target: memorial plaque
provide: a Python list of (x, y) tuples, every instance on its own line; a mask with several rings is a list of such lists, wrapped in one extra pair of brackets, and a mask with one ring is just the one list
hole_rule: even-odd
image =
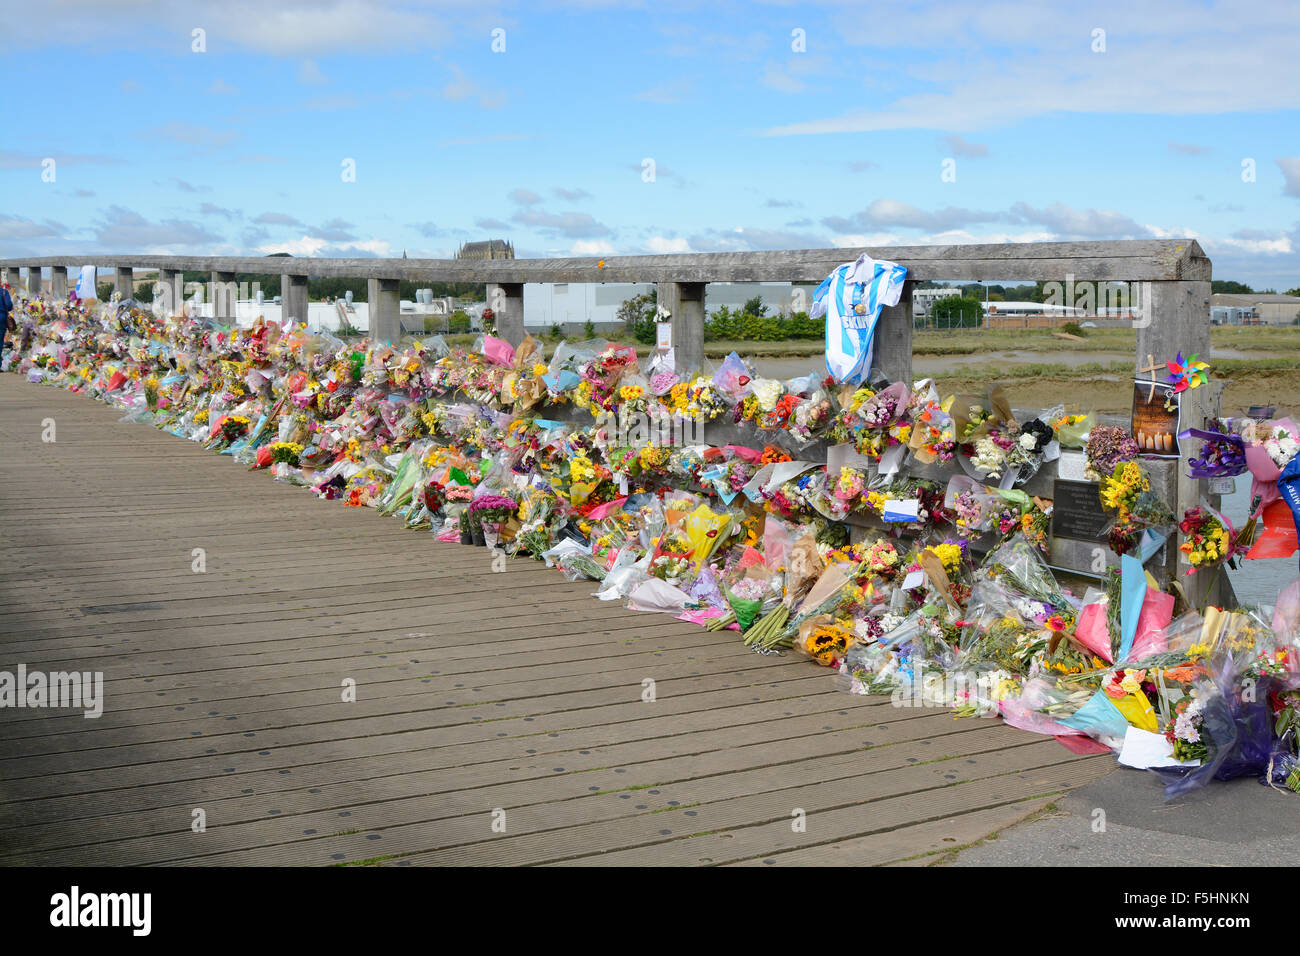
[(1051, 534), (1056, 537), (1099, 542), (1105, 540), (1105, 530), (1111, 520), (1100, 505), (1098, 485), (1094, 483), (1058, 479), (1054, 482), (1053, 509), (1051, 523)]

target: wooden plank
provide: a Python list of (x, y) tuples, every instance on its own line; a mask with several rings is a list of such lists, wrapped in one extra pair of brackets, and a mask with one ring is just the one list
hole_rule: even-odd
[(186, 257), (145, 255), (68, 258), (60, 256), (0, 260), (0, 266), (120, 266), (124, 261), (139, 269), (175, 269), (326, 277), (375, 278), (474, 283), (625, 282), (819, 281), (840, 264), (864, 254), (904, 264), (915, 279), (1022, 280), (1072, 275), (1078, 280), (1148, 280), (1209, 279), (1209, 261), (1195, 240), (1187, 239), (1092, 241), (877, 247), (578, 258), (490, 260), (291, 258), (269, 267), (266, 259), (231, 257)]
[(873, 866), (906, 863), (931, 865), (945, 854), (1021, 822), (1052, 804), (1053, 797), (1026, 800), (974, 811), (957, 816), (900, 828), (888, 833), (824, 844), (807, 849), (774, 853), (726, 866)]
[[(717, 633), (593, 600), (591, 582), (568, 583), (533, 562), (511, 563), (507, 574), (480, 573), (467, 563), (487, 557), (380, 520), (372, 511), (326, 504), (175, 438), (116, 423), (117, 412), (77, 396), (0, 379), (0, 436), (18, 452), (0, 461), (0, 547), (16, 569), (0, 581), (0, 662), (104, 671), (108, 710), (96, 723), (72, 712), (0, 711), (0, 864), (327, 864), (390, 856), (411, 863), (495, 862), (506, 845), (484, 825), (484, 811), (510, 807), (511, 839), (529, 862), (589, 861), (599, 851), (687, 861), (705, 845), (657, 832), (665, 823), (704, 813), (750, 855), (824, 852), (845, 839), (856, 860), (930, 846), (952, 832), (979, 834), (1035, 795), (992, 788), (991, 780), (1048, 774), (1057, 790), (1076, 780), (1063, 770), (1080, 762), (1055, 744), (990, 721), (956, 721), (944, 712), (895, 709), (886, 699), (845, 696), (826, 671), (798, 657), (756, 657), (730, 632)], [(811, 846), (768, 839), (765, 813), (795, 793), (804, 794), (836, 836)], [(896, 836), (866, 832), (833, 814), (897, 800)], [(962, 801), (941, 806), (936, 795), (959, 788), (939, 772), (947, 765), (961, 769)], [(189, 572), (189, 541), (208, 547), (208, 574)], [(38, 422), (50, 413), (60, 421), (60, 442), (41, 444)], [(359, 702), (343, 705), (338, 690), (343, 675), (359, 680)], [(191, 810), (209, 811), (207, 834), (190, 832)], [(646, 675), (658, 682), (654, 704), (639, 698)], [(131, 489), (146, 482), (154, 495), (146, 505)]]

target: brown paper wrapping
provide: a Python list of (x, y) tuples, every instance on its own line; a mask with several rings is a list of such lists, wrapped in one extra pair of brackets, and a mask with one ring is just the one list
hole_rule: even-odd
[(960, 613), (962, 609), (952, 594), (950, 581), (940, 558), (931, 551), (923, 550), (918, 561), (920, 566), (941, 597)]

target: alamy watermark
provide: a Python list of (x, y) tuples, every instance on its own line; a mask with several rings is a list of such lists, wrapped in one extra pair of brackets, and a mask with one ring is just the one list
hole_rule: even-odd
[(890, 695), (891, 705), (895, 707), (922, 707), (951, 708), (954, 704), (973, 708), (973, 713), (981, 716), (996, 713), (999, 708), (993, 697), (993, 682), (996, 678), (987, 674), (959, 671), (928, 670), (922, 660), (915, 662), (911, 680), (896, 685)]
[(1067, 273), (1064, 282), (1052, 281), (1043, 284), (1043, 305), (1079, 309), (1083, 314), (1129, 319), (1133, 328), (1148, 328), (1151, 324), (1154, 313), (1152, 283), (1144, 281), (1124, 282), (1076, 282), (1074, 275)]
[(669, 411), (656, 403), (645, 409), (637, 408), (626, 403), (618, 405), (611, 417), (613, 426), (610, 438), (612, 446), (637, 448), (650, 447), (683, 447), (689, 445), (705, 444), (704, 435), (704, 419), (702, 413), (686, 415)]
[(103, 672), (28, 671), (26, 664), (19, 664), (16, 672), (0, 671), (0, 708), (19, 708), (84, 709), (83, 717), (94, 720), (103, 714)]

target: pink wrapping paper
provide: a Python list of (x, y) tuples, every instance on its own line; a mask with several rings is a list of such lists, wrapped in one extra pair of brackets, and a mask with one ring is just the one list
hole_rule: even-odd
[(1012, 726), (1029, 732), (1059, 737), (1078, 735), (1076, 730), (1051, 719), (1040, 712), (1032, 710), (1017, 699), (1009, 699), (999, 702), (999, 708), (1004, 721)]
[(724, 448), (730, 451), (743, 460), (750, 463), (756, 463), (762, 458), (762, 451), (744, 446), (734, 445), (728, 445)]
[(592, 510), (588, 516), (590, 520), (595, 521), (601, 520), (610, 514), (621, 509), (623, 505), (627, 500), (626, 496), (603, 504), (598, 506)]
[(1149, 655), (1163, 652), (1168, 649), (1165, 631), (1171, 619), (1175, 601), (1175, 596), (1148, 587), (1141, 612), (1138, 620), (1136, 633), (1128, 660), (1137, 661)]
[(506, 366), (513, 366), (515, 352), (514, 347), (504, 340), (491, 336), (485, 336), (483, 351), (486, 358), (495, 364)]
[(1094, 603), (1083, 606), (1076, 623), (1075, 637), (1094, 653), (1108, 662), (1113, 663), (1113, 655), (1111, 649), (1111, 641), (1106, 618), (1107, 605), (1103, 603)]
[(1111, 752), (1111, 748), (1104, 744), (1085, 735), (1075, 733), (1055, 735), (1057, 740), (1064, 746), (1073, 753), (1081, 755), (1102, 754)]

